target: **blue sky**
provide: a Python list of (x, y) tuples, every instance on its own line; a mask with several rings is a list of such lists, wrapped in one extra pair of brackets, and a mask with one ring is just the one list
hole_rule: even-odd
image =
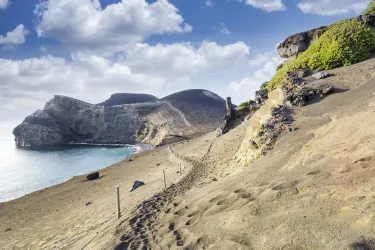
[(261, 83), (270, 79), (274, 73), (277, 65), (283, 61), (276, 52), (276, 44), (284, 40), (289, 35), (359, 15), (365, 8), (370, 0), (255, 0), (159, 0), (155, 1), (137, 0), (27, 0), (0, 0), (0, 83), (1, 119), (3, 123), (12, 125), (21, 122), (24, 117), (39, 108), (55, 94), (63, 94), (94, 103), (101, 102), (116, 92), (147, 92), (161, 97), (175, 91), (192, 88), (204, 88), (215, 92), (224, 97), (231, 96), (236, 103), (250, 99)]

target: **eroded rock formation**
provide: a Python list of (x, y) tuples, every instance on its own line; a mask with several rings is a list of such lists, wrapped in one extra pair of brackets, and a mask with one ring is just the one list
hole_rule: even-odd
[(45, 145), (59, 144), (73, 142), (86, 143), (123, 144), (135, 142), (135, 133), (139, 126), (137, 123), (137, 113), (130, 107), (103, 107), (90, 104), (68, 97), (57, 95), (46, 104), (43, 111), (38, 110), (33, 114), (29, 116), (18, 126), (14, 129), (15, 141), (17, 146), (24, 147), (29, 147)]
[[(132, 144), (140, 142), (157, 145), (191, 134), (208, 132), (220, 126), (221, 119), (225, 114), (225, 100), (210, 91), (204, 90), (187, 90), (159, 100), (144, 103), (126, 104), (133, 101), (134, 97), (147, 100), (154, 97), (147, 95), (140, 95), (126, 94), (119, 96), (122, 98), (113, 98), (101, 105), (95, 105), (64, 96), (57, 95), (46, 104), (43, 110), (39, 110), (26, 118), (14, 131), (16, 145), (20, 147), (29, 147), (70, 143), (120, 144)], [(112, 106), (108, 104), (114, 101), (121, 104)]]
[(299, 33), (291, 36), (286, 39), (285, 41), (278, 45), (277, 49), (281, 57), (285, 58), (289, 58), (307, 50), (309, 46), (315, 42), (320, 36), (324, 34), (326, 30), (326, 26), (324, 26), (304, 32)]

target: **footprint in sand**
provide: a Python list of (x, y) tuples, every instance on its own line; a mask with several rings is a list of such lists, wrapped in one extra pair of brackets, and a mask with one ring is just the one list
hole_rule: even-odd
[(294, 182), (284, 183), (280, 184), (274, 187), (272, 187), (272, 190), (278, 191), (288, 189), (294, 188), (296, 184), (297, 186), (298, 182), (299, 181), (292, 181)]
[(187, 222), (184, 224), (188, 226), (196, 224), (199, 220), (199, 219), (195, 217), (196, 218), (193, 218), (187, 221)]
[(234, 193), (238, 194), (239, 197), (243, 199), (247, 199), (252, 197), (251, 193), (250, 193), (243, 189), (237, 189), (239, 190), (235, 190)]
[(222, 205), (229, 205), (233, 203), (237, 200), (238, 200), (238, 197), (233, 196), (233, 197), (226, 199), (218, 201), (217, 205), (221, 206)]
[(318, 169), (317, 171), (313, 171), (308, 173), (307, 175), (316, 175), (320, 173), (320, 172)]
[(210, 200), (208, 201), (211, 203), (223, 200), (227, 198), (229, 196), (227, 194), (224, 194), (217, 196), (213, 198)]
[(364, 157), (354, 162), (355, 164), (363, 162), (372, 161), (375, 159), (375, 157), (371, 156), (367, 157)]

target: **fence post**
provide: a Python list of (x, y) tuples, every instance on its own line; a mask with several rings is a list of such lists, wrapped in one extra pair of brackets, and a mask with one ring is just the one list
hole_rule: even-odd
[(166, 188), (167, 187), (166, 182), (165, 170), (163, 170), (164, 181), (165, 187)]
[(120, 201), (119, 190), (119, 186), (116, 186), (116, 195), (117, 211), (117, 215), (119, 219), (121, 217), (120, 206)]

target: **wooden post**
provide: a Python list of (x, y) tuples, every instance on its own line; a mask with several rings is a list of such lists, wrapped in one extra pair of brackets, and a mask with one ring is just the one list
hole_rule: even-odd
[(116, 197), (117, 209), (117, 213), (119, 219), (121, 217), (120, 206), (119, 186), (116, 186)]
[(166, 189), (167, 186), (166, 181), (165, 170), (163, 170), (164, 181), (165, 187)]

